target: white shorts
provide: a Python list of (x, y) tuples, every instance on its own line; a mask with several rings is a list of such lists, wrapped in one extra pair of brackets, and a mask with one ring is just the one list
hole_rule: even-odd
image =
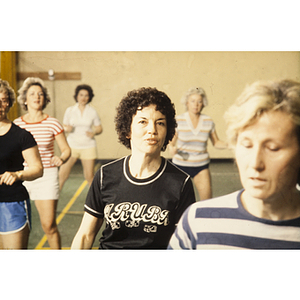
[(44, 168), (44, 173), (42, 177), (37, 179), (33, 181), (24, 181), (23, 184), (26, 188), (29, 194), (31, 200), (58, 200), (59, 198), (59, 189), (58, 174), (58, 170), (57, 166), (52, 168)]
[(97, 151), (96, 147), (91, 147), (93, 148), (89, 148), (79, 149), (71, 148), (71, 156), (77, 159), (86, 160), (93, 160), (97, 158)]

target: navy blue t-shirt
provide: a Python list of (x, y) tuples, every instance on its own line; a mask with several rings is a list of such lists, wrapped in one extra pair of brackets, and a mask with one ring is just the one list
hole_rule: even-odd
[(126, 157), (103, 166), (98, 171), (95, 176), (87, 197), (85, 207), (85, 211), (98, 218), (106, 220), (106, 227), (100, 240), (100, 248), (109, 249), (166, 249), (170, 238), (182, 214), (189, 205), (195, 202), (195, 196), (192, 181), (189, 175), (180, 170), (167, 160), (163, 158), (161, 166), (153, 176), (145, 179), (138, 179), (133, 177), (130, 172), (128, 163), (130, 157)]

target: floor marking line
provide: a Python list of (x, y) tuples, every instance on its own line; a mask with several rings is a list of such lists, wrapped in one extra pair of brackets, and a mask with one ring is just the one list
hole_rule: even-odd
[(75, 215), (80, 214), (81, 215), (85, 214), (84, 213), (83, 209), (82, 211), (69, 211), (64, 214), (73, 215), (71, 214)]
[[(85, 180), (77, 190), (73, 196), (64, 208), (60, 214), (56, 219), (57, 224), (59, 224), (62, 219), (68, 211), (79, 196), (86, 186), (87, 185), (87, 181)], [(46, 243), (47, 239), (46, 235), (44, 233), (44, 235), (38, 244), (35, 248), (37, 250), (41, 250), (44, 244)]]

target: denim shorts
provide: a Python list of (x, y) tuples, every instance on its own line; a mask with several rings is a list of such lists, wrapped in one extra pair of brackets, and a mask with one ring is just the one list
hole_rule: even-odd
[(30, 230), (31, 226), (31, 208), (30, 201), (28, 198), (27, 200), (16, 202), (0, 202), (0, 234), (11, 234), (20, 231), (26, 226), (27, 222)]
[(203, 166), (195, 167), (191, 167), (181, 166), (176, 164), (176, 166), (188, 174), (193, 178), (194, 177), (200, 172), (205, 169), (208, 169), (209, 168), (209, 164), (207, 164)]

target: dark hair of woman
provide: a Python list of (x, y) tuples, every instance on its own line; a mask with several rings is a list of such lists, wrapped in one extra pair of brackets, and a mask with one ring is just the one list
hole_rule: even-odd
[(131, 131), (132, 117), (136, 114), (137, 110), (140, 110), (151, 105), (156, 105), (156, 110), (160, 111), (166, 118), (167, 122), (167, 133), (164, 145), (161, 150), (165, 151), (168, 144), (173, 138), (177, 124), (175, 117), (175, 110), (174, 105), (171, 101), (169, 97), (163, 92), (159, 91), (155, 88), (146, 88), (144, 87), (139, 89), (128, 92), (126, 96), (122, 99), (117, 108), (117, 114), (115, 118), (115, 125), (119, 140), (126, 148), (131, 149), (130, 140), (128, 137)]
[(89, 96), (89, 100), (88, 102), (89, 104), (92, 100), (94, 96), (93, 90), (90, 85), (85, 84), (81, 84), (83, 85), (78, 85), (75, 90), (75, 93), (74, 98), (77, 103), (77, 99), (78, 93), (81, 91), (79, 90), (84, 90), (88, 91)]

